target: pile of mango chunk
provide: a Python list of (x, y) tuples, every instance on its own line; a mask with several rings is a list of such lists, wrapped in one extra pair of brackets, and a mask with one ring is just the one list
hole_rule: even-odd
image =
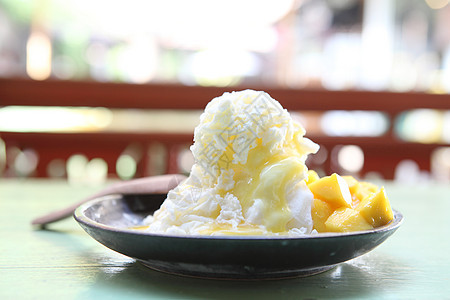
[(320, 178), (315, 171), (309, 169), (306, 183), (314, 196), (312, 208), (312, 216), (314, 228), (318, 232), (346, 232), (368, 230), (385, 225), (392, 221), (394, 217), (390, 203), (386, 195), (384, 187), (378, 188), (375, 184), (357, 180), (351, 176), (341, 176), (335, 173), (331, 175)]

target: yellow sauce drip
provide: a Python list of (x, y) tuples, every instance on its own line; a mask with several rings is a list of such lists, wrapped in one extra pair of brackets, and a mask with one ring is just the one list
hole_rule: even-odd
[(129, 227), (129, 229), (134, 230), (144, 230), (148, 229), (149, 226), (147, 225), (141, 225), (139, 226), (135, 226)]
[(204, 235), (237, 235), (241, 236), (258, 235), (262, 235), (266, 233), (263, 229), (258, 226), (249, 224), (242, 224), (235, 228), (231, 225), (226, 223), (222, 224), (215, 223), (208, 226), (210, 228), (204, 229), (199, 231), (199, 234)]
[[(263, 213), (262, 224), (270, 231), (274, 233), (282, 233), (287, 231), (286, 225), (293, 218), (286, 199), (286, 189), (290, 182), (302, 180), (306, 170), (302, 159), (302, 155), (297, 142), (291, 140), (282, 150), (274, 154), (268, 148), (263, 146), (261, 140), (259, 139), (256, 147), (250, 150), (246, 164), (237, 164), (230, 166), (234, 171), (234, 176), (235, 186), (229, 192), (235, 195), (240, 201), (243, 211), (247, 211), (254, 203), (256, 199), (262, 200), (263, 206)], [(228, 229), (220, 228), (215, 224), (211, 231), (224, 231), (228, 234), (256, 234), (253, 227), (243, 224), (235, 228)]]

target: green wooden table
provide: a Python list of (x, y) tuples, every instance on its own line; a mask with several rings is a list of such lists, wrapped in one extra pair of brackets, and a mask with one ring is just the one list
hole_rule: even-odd
[(418, 186), (400, 185), (389, 183), (385, 185), (393, 207), (404, 214), (405, 220), (400, 229), (383, 244), (368, 254), (340, 265), (332, 270), (311, 277), (270, 281), (220, 281), (189, 278), (166, 274), (151, 270), (131, 259), (106, 248), (88, 236), (72, 218), (51, 225), (47, 230), (38, 230), (30, 226), (29, 221), (35, 217), (74, 202), (95, 191), (99, 187), (70, 186), (65, 181), (0, 179), (0, 299), (186, 299), (303, 299), (349, 298), (398, 299), (450, 299), (450, 186), (441, 184)]

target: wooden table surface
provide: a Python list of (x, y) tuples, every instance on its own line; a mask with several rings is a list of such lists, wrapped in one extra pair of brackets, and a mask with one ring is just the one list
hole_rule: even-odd
[(223, 281), (189, 278), (166, 274), (151, 270), (131, 259), (106, 248), (88, 236), (72, 218), (53, 224), (46, 230), (38, 230), (29, 224), (34, 217), (77, 201), (98, 189), (84, 186), (70, 186), (65, 181), (0, 179), (0, 299), (220, 299), (324, 299), (328, 298), (381, 299), (450, 299), (450, 186), (445, 184), (411, 185), (385, 184), (392, 206), (404, 214), (405, 220), (399, 230), (383, 244), (368, 254), (340, 265), (330, 271), (310, 277), (270, 281)]

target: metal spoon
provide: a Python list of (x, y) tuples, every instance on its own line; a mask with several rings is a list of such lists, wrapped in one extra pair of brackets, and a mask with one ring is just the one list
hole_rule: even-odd
[(182, 181), (187, 177), (179, 174), (169, 174), (165, 175), (147, 177), (120, 182), (113, 184), (98, 192), (82, 200), (67, 207), (50, 213), (32, 220), (31, 224), (33, 225), (45, 227), (45, 225), (64, 219), (71, 216), (77, 207), (78, 208), (81, 204), (98, 197), (113, 194), (139, 194), (166, 193), (177, 186)]

